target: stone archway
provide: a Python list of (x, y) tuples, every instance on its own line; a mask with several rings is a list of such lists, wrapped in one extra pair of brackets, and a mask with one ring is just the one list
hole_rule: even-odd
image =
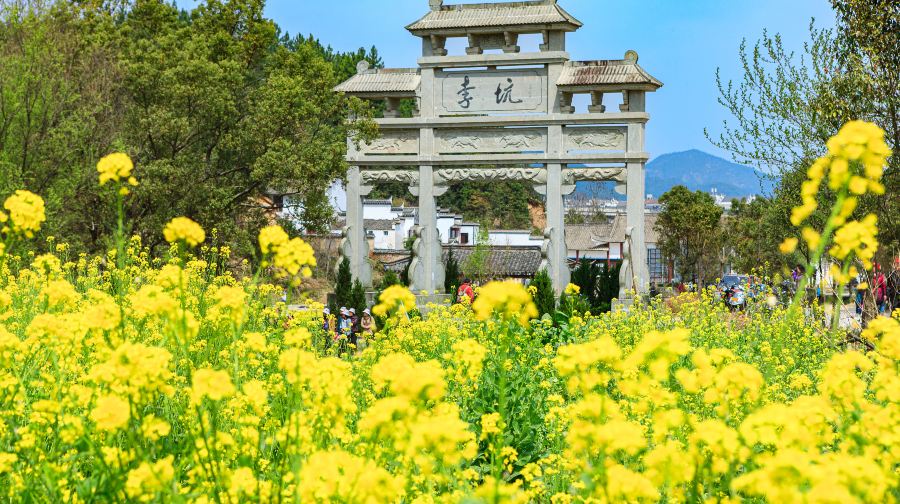
[[(430, 1), (431, 12), (406, 28), (422, 39), (423, 52), (417, 69), (372, 69), (360, 63), (357, 74), (335, 90), (388, 104), (384, 119), (377, 120), (382, 132), (380, 139), (358, 148), (348, 140), (348, 220), (341, 252), (350, 260), (354, 276), (365, 283), (371, 282), (362, 214), (362, 199), (376, 182), (405, 182), (419, 199), (419, 217), (411, 275), (413, 289), (432, 291), (443, 285), (444, 274), (438, 233), (436, 200), (453, 181), (525, 180), (545, 197), (547, 225), (544, 231), (543, 262), (558, 292), (569, 283), (563, 200), (581, 180), (612, 180), (627, 187), (627, 251), (622, 278), (623, 291), (647, 292), (649, 278), (644, 240), (644, 172), (648, 156), (644, 147), (645, 125), (650, 118), (645, 109), (645, 95), (663, 85), (639, 66), (637, 54), (630, 50), (622, 60), (570, 61), (565, 49), (565, 36), (582, 25), (554, 1), (445, 5), (439, 0)], [(537, 53), (522, 53), (516, 44), (519, 34), (541, 33), (545, 40)], [(449, 56), (445, 47), (446, 38), (467, 37), (469, 45), (464, 56)], [(397, 118), (396, 106), (403, 98), (416, 100), (419, 116), (411, 118)], [(617, 112), (607, 112), (602, 100), (605, 93), (621, 93), (624, 101)], [(587, 113), (576, 113), (571, 101), (574, 94), (589, 94), (592, 100)], [(538, 27), (532, 23), (535, 8), (542, 10), (542, 22)], [(496, 23), (472, 24), (474, 19), (497, 16)], [(503, 49), (503, 54), (484, 54), (484, 49)]]

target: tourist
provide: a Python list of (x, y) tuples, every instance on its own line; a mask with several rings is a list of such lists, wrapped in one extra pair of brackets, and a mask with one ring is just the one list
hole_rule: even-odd
[(887, 281), (880, 264), (876, 264), (875, 269), (873, 291), (877, 309), (877, 313), (884, 313), (887, 303)]
[(365, 309), (360, 320), (360, 325), (361, 331), (358, 340), (358, 350), (361, 351), (365, 349), (368, 345), (369, 340), (373, 337), (376, 330), (376, 323), (369, 309)]
[(348, 338), (352, 328), (351, 323), (350, 314), (349, 310), (345, 307), (340, 307), (340, 319), (338, 323), (338, 333), (340, 336), (344, 336)]
[(376, 329), (376, 324), (374, 318), (373, 318), (369, 309), (365, 309), (363, 312), (363, 315), (360, 321), (361, 333), (365, 335), (373, 335)]
[(467, 277), (460, 286), (457, 292), (457, 303), (466, 303), (471, 305), (474, 301), (475, 295), (474, 290), (469, 279)]
[(889, 307), (888, 309), (891, 313), (894, 310), (900, 309), (900, 256), (894, 260), (892, 271), (887, 280), (887, 300)]
[(323, 331), (327, 334), (331, 331), (331, 310), (326, 306), (323, 310), (323, 322), (322, 327)]
[(359, 319), (357, 316), (355, 308), (349, 308), (348, 313), (349, 311), (350, 328), (349, 341), (353, 348), (356, 348), (358, 343), (358, 335), (360, 331)]

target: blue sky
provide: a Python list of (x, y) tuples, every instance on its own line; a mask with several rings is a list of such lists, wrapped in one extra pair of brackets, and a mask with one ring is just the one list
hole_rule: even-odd
[[(648, 150), (652, 156), (694, 148), (729, 157), (709, 143), (703, 135), (704, 126), (716, 133), (727, 114), (717, 102), (715, 70), (721, 68), (723, 77), (738, 80), (741, 76), (737, 55), (741, 40), (756, 41), (765, 29), (782, 34), (787, 47), (799, 51), (807, 37), (811, 17), (820, 26), (833, 26), (834, 17), (827, 0), (559, 0), (560, 5), (584, 23), (584, 27), (569, 36), (568, 49), (573, 59), (620, 59), (628, 49), (636, 50), (645, 69), (665, 83), (664, 87), (648, 98), (648, 109), (652, 116), (647, 133)], [(414, 67), (422, 49), (418, 40), (403, 27), (428, 12), (428, 0), (268, 0), (267, 15), (289, 33), (313, 34), (324, 43), (342, 51), (375, 45), (389, 67)], [(178, 2), (184, 6), (195, 2)]]

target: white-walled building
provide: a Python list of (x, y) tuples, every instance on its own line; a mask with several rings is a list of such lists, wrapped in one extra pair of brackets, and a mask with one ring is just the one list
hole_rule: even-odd
[(489, 244), (496, 247), (540, 247), (543, 243), (543, 237), (539, 236), (533, 236), (531, 231), (527, 230), (490, 230), (488, 233)]
[(480, 224), (476, 223), (465, 222), (461, 219), (450, 229), (449, 238), (449, 243), (456, 245), (473, 245), (477, 243), (480, 232)]

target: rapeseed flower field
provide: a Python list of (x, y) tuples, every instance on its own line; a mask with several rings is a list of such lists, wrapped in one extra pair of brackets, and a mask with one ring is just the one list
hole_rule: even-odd
[[(0, 493), (7, 502), (192, 502), (478, 503), (729, 502), (896, 502), (900, 489), (900, 318), (874, 319), (861, 336), (874, 348), (849, 346), (818, 308), (760, 302), (733, 314), (707, 293), (636, 305), (604, 315), (573, 314), (564, 325), (538, 319), (529, 291), (514, 282), (485, 285), (473, 305), (435, 306), (426, 318), (417, 313), (414, 295), (401, 286), (387, 289), (373, 311), (384, 323), (363, 352), (355, 352), (324, 330), (320, 310), (289, 312), (274, 281), (297, 285), (317, 266), (310, 245), (273, 226), (258, 236), (264, 264), (254, 276), (239, 278), (228, 271), (229, 250), (207, 245), (203, 226), (183, 217), (159, 230), (171, 245), (168, 255), (156, 258), (136, 239), (119, 234), (117, 247), (104, 257), (71, 256), (65, 244), (55, 244), (51, 253), (17, 255), (18, 245), (32, 238), (46, 219), (41, 197), (21, 190), (5, 201), (0, 259)], [(836, 272), (850, 275), (854, 256), (866, 263), (877, 246), (875, 221), (848, 221), (855, 196), (879, 189), (877, 164), (890, 154), (878, 144), (878, 130), (852, 123), (829, 145), (830, 155), (810, 170), (809, 195), (826, 179), (840, 201), (825, 229), (803, 233), (815, 248), (847, 263)], [(126, 155), (113, 155), (98, 164), (99, 181), (125, 199), (140, 175)], [(815, 200), (808, 198), (793, 217), (801, 225)]]

